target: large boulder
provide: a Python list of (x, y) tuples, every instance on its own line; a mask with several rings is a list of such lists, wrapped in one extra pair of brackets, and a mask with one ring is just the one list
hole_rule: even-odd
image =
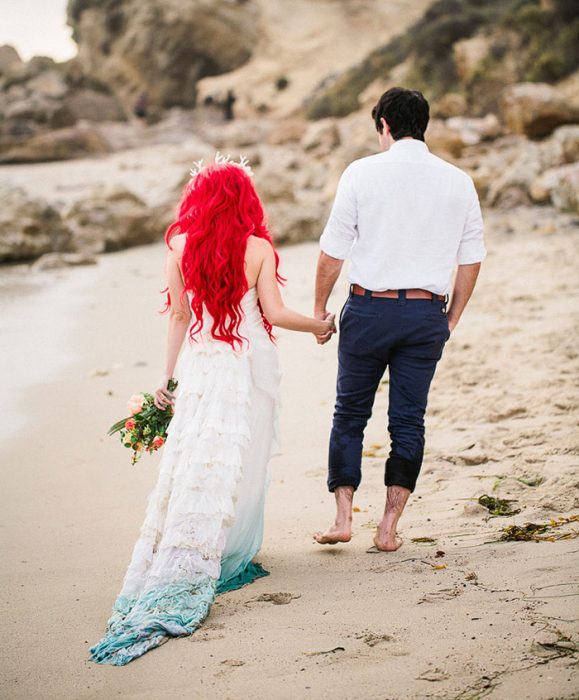
[(51, 252), (67, 251), (71, 248), (72, 234), (56, 209), (43, 200), (30, 197), (23, 189), (0, 183), (0, 199), (2, 203), (0, 210), (0, 262), (11, 262), (35, 259), (41, 255)]
[(558, 128), (549, 138), (539, 141), (532, 141), (521, 135), (511, 135), (497, 139), (489, 149), (481, 148), (469, 164), (477, 188), (491, 206), (509, 207), (533, 202), (542, 203), (554, 202), (552, 191), (560, 191), (561, 195), (554, 194), (564, 209), (572, 208), (563, 203), (572, 201), (574, 197), (564, 194), (572, 185), (572, 181), (565, 176), (572, 171), (559, 168), (577, 161), (579, 150), (579, 125), (566, 125)]
[(72, 125), (74, 121), (63, 106), (63, 99), (69, 90), (64, 71), (50, 59), (45, 60), (41, 57), (37, 57), (26, 63), (9, 64), (2, 75), (0, 95), (0, 131), (4, 144), (10, 145), (10, 137), (17, 141), (19, 136), (26, 136), (48, 128), (58, 128)]
[(91, 195), (73, 204), (67, 213), (65, 219), (73, 232), (76, 249), (89, 253), (97, 253), (114, 251), (159, 240), (163, 232), (158, 228), (157, 219), (142, 200), (126, 188), (120, 186), (98, 189)]
[(267, 207), (268, 222), (274, 239), (277, 243), (295, 243), (318, 238), (321, 233), (324, 222), (325, 207), (315, 196), (303, 194), (294, 203), (283, 201), (274, 202)]
[(34, 94), (40, 94), (46, 97), (58, 100), (63, 98), (69, 89), (66, 83), (65, 77), (62, 71), (54, 67), (40, 73), (31, 78), (26, 85), (27, 89)]
[(0, 156), (0, 163), (25, 163), (47, 161), (63, 160), (90, 155), (106, 154), (110, 149), (107, 141), (99, 131), (93, 128), (85, 126), (72, 127), (39, 133), (19, 144), (8, 148)]
[(46, 253), (36, 260), (31, 267), (32, 270), (37, 271), (55, 270), (69, 267), (73, 267), (93, 265), (97, 264), (97, 260), (96, 256), (84, 253), (62, 253), (54, 252), (52, 253)]
[[(116, 121), (124, 118), (124, 113), (115, 97), (93, 81), (88, 86), (74, 61), (59, 65), (47, 57), (35, 57), (26, 63), (14, 61), (9, 52), (0, 50), (0, 144), (1, 162), (13, 162), (60, 159), (105, 151), (104, 141), (97, 134), (86, 129), (48, 133), (73, 126), (81, 120), (94, 121)], [(3, 69), (2, 53), (6, 54)]]
[(507, 126), (512, 132), (526, 135), (533, 138), (543, 137), (552, 133), (555, 128), (563, 124), (579, 123), (579, 106), (574, 102), (565, 98), (553, 87), (544, 83), (522, 83), (506, 87), (501, 97), (501, 110), (503, 118)]
[(6, 72), (23, 63), (18, 53), (15, 48), (9, 45), (2, 45), (0, 48), (0, 75), (6, 74)]
[(284, 201), (290, 203), (295, 203), (295, 193), (296, 185), (291, 175), (291, 171), (281, 168), (278, 163), (270, 162), (259, 167), (256, 171), (254, 179), (254, 184), (262, 202), (267, 205), (273, 202)]
[(27, 126), (32, 134), (41, 129), (66, 127), (73, 125), (73, 119), (66, 114), (61, 100), (49, 96), (40, 92), (30, 92), (18, 85), (9, 89), (6, 93), (1, 110), (3, 119), (2, 132), (6, 134), (21, 135)]
[(495, 114), (490, 113), (480, 118), (470, 118), (459, 116), (452, 117), (446, 120), (446, 126), (462, 134), (465, 141), (473, 145), (483, 141), (489, 141), (495, 139), (500, 136), (502, 130), (499, 120)]
[(543, 170), (542, 155), (540, 144), (519, 137), (502, 152), (499, 148), (493, 155), (492, 165), (493, 176), (489, 186), (487, 200), (490, 205), (505, 208), (531, 203), (528, 192), (530, 184)]
[(259, 148), (258, 159), (250, 153), (250, 160), (255, 166), (254, 184), (260, 198), (264, 204), (266, 215), (274, 239), (279, 243), (294, 243), (319, 237), (327, 207), (327, 198), (324, 190), (328, 173), (328, 161), (323, 159), (317, 160), (312, 152), (303, 152), (287, 145), (278, 146), (264, 145)]
[(124, 118), (124, 113), (117, 99), (113, 96), (104, 92), (88, 88), (81, 88), (69, 94), (63, 102), (63, 107), (75, 122), (79, 120), (86, 120), (95, 122), (110, 121), (122, 121)]
[(543, 155), (543, 161), (546, 167), (551, 167), (579, 161), (579, 124), (577, 125), (568, 125), (562, 126), (555, 130), (550, 138), (544, 141), (542, 145)]
[(572, 163), (555, 168), (549, 169), (543, 173), (531, 183), (530, 188), (531, 197), (535, 202), (544, 204), (551, 202), (560, 210), (579, 213), (579, 163)]
[(196, 84), (200, 78), (233, 70), (248, 60), (258, 37), (258, 11), (256, 3), (251, 0), (240, 2), (220, 2), (214, 0), (107, 0), (68, 0), (68, 20), (73, 29), (73, 35), (79, 46), (78, 60), (85, 74), (111, 87), (128, 112), (132, 110), (139, 95), (146, 93), (150, 111), (176, 106), (193, 107), (196, 101)]
[(480, 141), (480, 137), (471, 131), (462, 129), (454, 128), (447, 123), (451, 120), (444, 121), (437, 119), (431, 119), (425, 135), (425, 139), (429, 149), (439, 156), (449, 160), (455, 160), (460, 157), (467, 146), (474, 145)]

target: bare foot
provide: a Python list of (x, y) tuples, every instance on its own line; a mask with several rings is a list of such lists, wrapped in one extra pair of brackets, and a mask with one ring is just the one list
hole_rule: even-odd
[(346, 526), (340, 526), (333, 524), (324, 532), (316, 532), (313, 537), (318, 544), (328, 544), (333, 545), (339, 543), (345, 543), (351, 541), (351, 529)]
[(373, 540), (375, 546), (379, 551), (388, 552), (393, 552), (400, 548), (404, 541), (397, 535), (387, 535), (383, 534), (378, 530)]

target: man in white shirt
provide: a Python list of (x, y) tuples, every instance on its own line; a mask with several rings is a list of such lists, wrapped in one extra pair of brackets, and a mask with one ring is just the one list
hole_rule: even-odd
[[(321, 545), (350, 541), (353, 495), (360, 482), (363, 433), (372, 410), (375, 394), (387, 366), (389, 368), (389, 431), (392, 445), (385, 469), (386, 507), (373, 541), (380, 551), (395, 551), (401, 544), (396, 527), (420, 471), (424, 447), (424, 415), (431, 381), (445, 344), (461, 316), (475, 286), (481, 263), (486, 256), (480, 205), (472, 179), (459, 168), (431, 154), (423, 138), (429, 119), (429, 104), (420, 92), (394, 87), (384, 93), (372, 111), (382, 152), (350, 163), (341, 176), (332, 210), (322, 235), (316, 282), (315, 316), (327, 318), (326, 304), (345, 260), (350, 257), (350, 293), (340, 315), (337, 392), (329, 450), (328, 489), (335, 494), (337, 511), (335, 522), (324, 532), (316, 533), (315, 538)], [(453, 273), (458, 264), (450, 305), (446, 309)], [(329, 335), (317, 342), (327, 342)]]

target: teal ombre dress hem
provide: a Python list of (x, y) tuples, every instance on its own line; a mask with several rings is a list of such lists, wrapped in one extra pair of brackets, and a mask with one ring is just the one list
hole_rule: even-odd
[(216, 595), (239, 589), (240, 588), (252, 582), (258, 578), (267, 576), (271, 573), (262, 567), (261, 563), (249, 562), (249, 564), (241, 571), (236, 575), (225, 580), (219, 579), (216, 590)]
[(215, 597), (216, 581), (208, 576), (201, 576), (193, 581), (184, 581), (150, 589), (139, 596), (131, 597), (123, 595), (118, 596), (113, 607), (113, 614), (109, 620), (106, 633), (100, 642), (90, 648), (91, 660), (97, 663), (122, 666), (165, 642), (171, 637), (189, 635), (200, 626), (208, 614)]
[(122, 595), (117, 598), (113, 607), (113, 614), (109, 620), (107, 632), (101, 641), (90, 648), (90, 657), (95, 663), (123, 666), (150, 650), (163, 644), (171, 637), (190, 635), (199, 628), (208, 615), (215, 596), (238, 589), (270, 574), (258, 563), (250, 562), (236, 575), (217, 582), (206, 575), (193, 582), (174, 583), (147, 592), (138, 597), (132, 598)]

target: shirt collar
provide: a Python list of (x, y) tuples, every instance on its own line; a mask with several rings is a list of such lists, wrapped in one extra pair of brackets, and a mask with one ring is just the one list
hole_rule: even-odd
[(395, 141), (385, 153), (388, 157), (398, 158), (419, 157), (429, 152), (427, 144), (423, 141), (416, 139), (400, 139)]

